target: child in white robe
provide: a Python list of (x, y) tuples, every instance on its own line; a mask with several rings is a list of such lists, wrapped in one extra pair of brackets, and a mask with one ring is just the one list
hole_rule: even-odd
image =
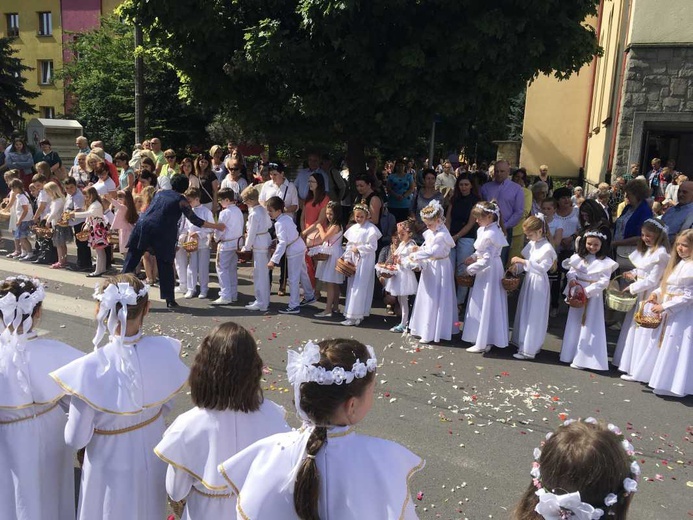
[[(183, 298), (189, 299), (194, 297), (197, 290), (198, 281), (200, 289), (199, 288), (198, 298), (203, 299), (208, 297), (210, 252), (210, 239), (212, 230), (208, 228), (201, 228), (194, 225), (186, 219), (185, 223), (188, 241), (197, 241), (198, 245), (197, 250), (189, 253), (187, 272), (187, 286), (188, 290)], [(200, 203), (201, 193), (198, 188), (190, 188), (184, 193), (195, 214), (203, 220), (210, 222), (214, 222), (214, 216), (211, 210)]]
[(67, 407), (64, 391), (48, 376), (51, 371), (82, 356), (81, 352), (61, 342), (38, 337), (31, 327), (40, 319), (41, 303), (45, 296), (44, 289), (39, 280), (23, 276), (6, 278), (0, 285), (0, 309), (4, 325), (0, 340), (0, 462), (0, 518), (18, 520), (75, 520), (73, 470), (74, 450), (65, 444), (64, 433), (66, 418), (63, 407)]
[(187, 277), (188, 259), (189, 255), (183, 244), (187, 239), (187, 229), (186, 231), (187, 219), (182, 215), (177, 224), (178, 230), (177, 234), (178, 238), (174, 262), (176, 273), (178, 280), (178, 285), (175, 290), (175, 292), (185, 295), (188, 291), (187, 284)]
[(652, 309), (656, 313), (663, 315), (663, 322), (657, 330), (661, 332), (656, 341), (659, 350), (649, 383), (656, 395), (681, 397), (693, 394), (693, 229), (688, 229), (681, 232), (677, 237), (670, 261), (663, 276), (661, 286), (650, 296), (650, 301), (656, 302)]
[(500, 283), (505, 273), (501, 253), (504, 247), (508, 246), (506, 235), (500, 227), (500, 210), (495, 202), (478, 202), (474, 209), (479, 227), (474, 245), (475, 253), (466, 260), (468, 274), (476, 276), (467, 305), (461, 339), (466, 342), (470, 342), (474, 344), (465, 350), (474, 353), (484, 353), (490, 351), (492, 344), (502, 349), (508, 346), (508, 319), (507, 294)]
[(421, 275), (413, 308), (410, 326), (411, 335), (420, 336), (419, 343), (424, 344), (451, 339), (453, 333), (460, 329), (454, 325), (457, 320), (457, 305), (454, 274), (452, 264), (449, 259), (451, 250), (456, 246), (445, 224), (444, 210), (439, 201), (434, 200), (421, 210), (420, 215), (427, 229), (423, 233), (424, 243), (418, 250), (409, 255), (410, 259), (421, 266)]
[(317, 230), (322, 243), (321, 250), (329, 255), (328, 259), (317, 263), (316, 272), (316, 278), (324, 283), (326, 290), (326, 303), (325, 310), (314, 315), (319, 318), (328, 318), (339, 311), (340, 287), (344, 280), (344, 276), (335, 269), (337, 261), (343, 254), (342, 240), (343, 236), (343, 231), (341, 223), (341, 203), (334, 201), (329, 201), (326, 207), (326, 226), (317, 221)]
[(259, 194), (255, 186), (248, 186), (241, 194), (243, 203), (249, 207), (246, 238), (242, 251), (253, 251), (253, 280), (255, 300), (244, 307), (248, 310), (264, 312), (268, 309), (270, 301), (270, 278), (268, 266), (269, 256), (269, 247), (272, 241), (269, 232), (272, 227), (272, 221), (267, 211), (258, 201)]
[(519, 295), (512, 333), (512, 341), (518, 348), (518, 352), (512, 356), (518, 359), (533, 359), (542, 348), (546, 335), (548, 324), (550, 301), (550, 282), (547, 274), (557, 259), (557, 254), (552, 244), (546, 237), (550, 230), (543, 214), (539, 212), (538, 216), (529, 216), (523, 223), (523, 230), (529, 242), (522, 251), (522, 257), (512, 257), (511, 262), (518, 274), (523, 271), (527, 272)]
[(546, 441), (533, 450), (534, 460), (530, 471), (531, 479), (510, 518), (514, 520), (534, 519), (539, 520), (593, 520), (600, 519), (627, 520), (629, 508), (637, 488), (641, 472), (640, 467), (634, 456), (634, 448), (616, 425), (588, 417), (582, 420), (567, 419), (557, 430), (546, 435)]
[(578, 251), (563, 262), (563, 267), (568, 270), (567, 276), (568, 284), (565, 293), (567, 297), (573, 288), (582, 287), (586, 301), (583, 307), (570, 307), (561, 348), (560, 360), (565, 363), (570, 363), (571, 368), (599, 370), (608, 370), (607, 343), (605, 326), (603, 293), (609, 283), (611, 274), (618, 268), (618, 264), (609, 257), (610, 243), (607, 236), (597, 229), (590, 229), (585, 232), (579, 241)]
[(176, 502), (186, 500), (181, 520), (214, 519), (229, 519), (235, 517), (236, 495), (217, 471), (218, 465), (248, 446), (265, 437), (290, 430), (285, 420), (285, 409), (262, 396), (261, 384), (263, 363), (252, 335), (244, 328), (232, 322), (226, 322), (213, 330), (201, 343), (191, 369), (189, 381), (194, 408), (177, 417), (154, 450), (157, 456), (167, 463), (166, 490), (170, 498)]
[[(142, 336), (142, 323), (149, 309), (148, 288), (132, 274), (122, 274), (109, 278), (94, 294), (99, 302), (97, 308), (97, 332), (94, 339), (95, 351), (51, 373), (52, 378), (72, 397), (64, 440), (74, 449), (86, 448), (82, 470), (78, 515), (78, 520), (161, 519), (165, 513), (165, 496), (164, 492), (166, 465), (152, 452), (165, 431), (164, 416), (172, 409), (174, 396), (185, 386), (189, 371), (180, 358), (181, 342), (164, 336)], [(108, 344), (98, 347), (107, 331), (109, 335)]]
[(669, 259), (669, 243), (666, 228), (658, 219), (648, 219), (642, 224), (641, 237), (636, 249), (628, 256), (635, 269), (622, 274), (624, 279), (633, 282), (625, 289), (632, 295), (637, 296), (635, 305), (626, 315), (623, 321), (612, 363), (617, 366), (621, 372), (626, 372), (620, 378), (629, 381), (636, 379), (631, 375), (648, 344), (653, 334), (652, 329), (642, 328), (635, 323), (634, 316), (641, 304), (659, 285)]
[(236, 197), (235, 192), (228, 188), (222, 188), (217, 195), (219, 205), (223, 208), (219, 215), (218, 222), (226, 224), (224, 231), (214, 231), (214, 238), (218, 244), (216, 260), (216, 267), (220, 289), (219, 298), (210, 303), (214, 305), (228, 305), (237, 301), (238, 297), (238, 277), (237, 273), (238, 263), (237, 253), (239, 246), (239, 242), (243, 235), (244, 220), (242, 212), (235, 203)]
[(353, 210), (354, 224), (347, 229), (343, 236), (348, 240), (344, 250), (357, 258), (355, 274), (348, 278), (347, 285), (344, 315), (346, 319), (340, 323), (345, 326), (358, 326), (365, 317), (369, 316), (372, 304), (375, 278), (375, 267), (377, 244), (382, 235), (378, 228), (370, 220), (370, 211), (367, 205), (361, 204), (356, 204)]
[(425, 464), (421, 458), (395, 442), (356, 433), (353, 426), (365, 418), (373, 404), (377, 362), (372, 348), (352, 339), (331, 339), (316, 343), (309, 342), (301, 352), (288, 351), (287, 375), (294, 388), (294, 398), (299, 416), (305, 422), (301, 430), (274, 435), (252, 445), (223, 463), (219, 470), (232, 488), (238, 490), (237, 518), (292, 520), (300, 518), (318, 518), (348, 520), (377, 519), (400, 519), (409, 520), (417, 518), (414, 505), (409, 494), (408, 479)]
[(410, 263), (409, 257), (419, 249), (413, 239), (416, 229), (416, 223), (414, 219), (407, 219), (397, 224), (397, 231), (399, 242), (392, 256), (392, 261), (397, 267), (394, 276), (385, 279), (384, 288), (391, 295), (397, 298), (401, 313), (401, 320), (399, 324), (391, 328), (390, 332), (405, 333), (409, 324), (409, 296), (417, 294), (418, 284), (413, 268), (415, 264)]
[[(277, 239), (277, 246), (267, 265), (269, 269), (273, 269), (281, 260), (283, 255), (286, 255), (287, 267), (287, 275), (289, 287), (289, 303), (287, 308), (278, 310), (283, 314), (299, 314), (301, 306), (308, 305), (316, 301), (314, 290), (307, 272), (307, 267), (305, 261), (305, 253), (307, 249), (305, 243), (301, 238), (292, 217), (284, 213), (285, 203), (280, 197), (276, 196), (267, 200), (266, 209), (271, 219), (276, 220), (274, 225)], [(300, 300), (300, 291), (302, 287), (304, 292), (304, 298)]]

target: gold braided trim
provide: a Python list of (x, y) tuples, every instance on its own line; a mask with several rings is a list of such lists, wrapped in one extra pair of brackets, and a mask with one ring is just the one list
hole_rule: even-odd
[(197, 480), (204, 486), (208, 489), (212, 491), (219, 490), (225, 490), (228, 488), (225, 486), (215, 486), (206, 482), (203, 478), (188, 468), (179, 464), (175, 462), (163, 455), (160, 451), (155, 448), (154, 453), (163, 461), (175, 468), (179, 470), (183, 471), (188, 474), (192, 477)]
[(44, 406), (48, 405), (55, 404), (67, 394), (63, 392), (54, 399), (50, 401), (44, 402), (34, 402), (22, 405), (16, 406), (0, 406), (0, 410), (20, 410), (25, 409), (36, 406)]
[(243, 510), (241, 506), (241, 499), (239, 491), (237, 487), (230, 478), (226, 472), (222, 463), (218, 467), (219, 471), (223, 477), (229, 484), (233, 493), (237, 496), (237, 503), (236, 508), (238, 513), (243, 520), (251, 520)]
[(411, 492), (409, 488), (409, 481), (413, 474), (422, 469), (425, 464), (425, 460), (421, 459), (418, 465), (412, 468), (409, 472), (406, 478), (407, 490), (405, 500), (402, 507), (400, 516), (400, 520), (404, 520), (406, 509), (408, 504), (411, 499)]
[(6, 425), (20, 422), (32, 419), (34, 419), (51, 411), (57, 407), (59, 403), (55, 402), (52, 406), (38, 413), (31, 415), (11, 420), (5, 421), (0, 421), (0, 425)]
[(160, 409), (156, 415), (149, 419), (141, 423), (136, 424), (132, 426), (116, 430), (108, 430), (94, 429), (94, 434), (105, 435), (118, 435), (123, 434), (140, 429), (156, 421), (162, 414), (163, 409)]
[(200, 490), (194, 486), (192, 486), (192, 491), (193, 491), (207, 498), (230, 498), (232, 495), (229, 493), (223, 494), (219, 494), (207, 493), (203, 491)]

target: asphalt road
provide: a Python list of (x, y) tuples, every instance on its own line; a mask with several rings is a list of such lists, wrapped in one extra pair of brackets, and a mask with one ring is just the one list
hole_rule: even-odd
[[(295, 347), (305, 340), (339, 336), (353, 337), (374, 346), (380, 361), (374, 409), (358, 427), (360, 432), (395, 440), (427, 459), (426, 468), (414, 476), (410, 487), (421, 519), (464, 519), (509, 518), (512, 508), (529, 483), (533, 449), (567, 417), (598, 417), (619, 425), (634, 445), (644, 473), (629, 516), (630, 520), (684, 519), (693, 517), (693, 397), (674, 399), (655, 397), (645, 385), (621, 381), (615, 369), (606, 374), (575, 370), (557, 361), (566, 310), (553, 323), (544, 350), (534, 362), (513, 360), (514, 349), (495, 350), (485, 355), (465, 353), (459, 340), (439, 345), (419, 346), (413, 339), (387, 331), (398, 322), (380, 307), (359, 328), (339, 326), (339, 319), (321, 320), (311, 317), (323, 306), (310, 306), (297, 316), (284, 316), (275, 312), (288, 301), (273, 294), (271, 312), (261, 314), (244, 311), (252, 293), (247, 267), (240, 270), (240, 304), (220, 309), (209, 307), (209, 300), (179, 300), (184, 307), (178, 312), (167, 312), (155, 289), (152, 311), (145, 323), (146, 333), (171, 335), (183, 341), (185, 361), (189, 363), (200, 340), (217, 324), (231, 319), (252, 330), (267, 368), (264, 396), (293, 411), (285, 370), (286, 347)], [(80, 274), (0, 259), (0, 276), (28, 272), (46, 281), (48, 294), (39, 328), (51, 336), (89, 352), (94, 329), (93, 281)], [(192, 405), (187, 395), (182, 395), (169, 421)], [(617, 332), (609, 331), (610, 340), (615, 343)], [(216, 299), (216, 289), (209, 294)]]

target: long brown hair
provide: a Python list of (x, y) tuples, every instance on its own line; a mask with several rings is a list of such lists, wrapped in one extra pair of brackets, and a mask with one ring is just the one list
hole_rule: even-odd
[[(542, 487), (556, 494), (579, 492), (582, 501), (602, 509), (606, 513), (605, 518), (616, 520), (625, 520), (632, 496), (625, 492), (623, 484), (625, 478), (636, 479), (636, 475), (631, 472), (631, 460), (621, 443), (621, 439), (609, 429), (604, 422), (591, 423), (578, 421), (559, 427), (555, 434), (550, 437), (542, 448), (539, 461)], [(532, 481), (528, 486), (520, 501), (513, 512), (512, 520), (542, 520), (542, 516), (534, 511), (539, 499), (536, 495), (537, 488)], [(612, 507), (605, 506), (604, 499), (611, 493), (617, 494), (618, 500)]]
[[(364, 378), (356, 378), (349, 384), (320, 385), (315, 382), (302, 383), (300, 389), (300, 406), (316, 426), (308, 439), (306, 447), (307, 456), (302, 462), (297, 475), (294, 488), (294, 505), (297, 515), (303, 520), (319, 520), (318, 505), (320, 490), (320, 477), (314, 457), (328, 440), (326, 427), (337, 409), (350, 398), (362, 396), (375, 377), (375, 372), (368, 372)], [(361, 343), (352, 339), (332, 339), (320, 341), (320, 360), (317, 365), (329, 370), (339, 366), (349, 371), (357, 360), (364, 362), (370, 358), (367, 348)]]
[(218, 326), (204, 338), (199, 348), (190, 372), (189, 381), (193, 403), (200, 408), (219, 410), (234, 410), (248, 413), (258, 410), (263, 401), (263, 396), (260, 384), (263, 363), (258, 353), (256, 342), (248, 330), (234, 322), (229, 321)]
[(130, 224), (134, 225), (138, 219), (138, 215), (131, 189), (127, 188), (127, 189), (119, 191), (117, 195), (123, 194), (123, 203), (125, 206), (125, 220)]

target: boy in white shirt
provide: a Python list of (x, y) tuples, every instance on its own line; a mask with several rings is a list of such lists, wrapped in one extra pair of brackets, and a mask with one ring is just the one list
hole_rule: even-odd
[(211, 305), (228, 305), (237, 301), (238, 297), (238, 286), (237, 267), (238, 259), (237, 252), (240, 239), (243, 235), (244, 221), (243, 214), (237, 206), (235, 201), (236, 197), (233, 189), (225, 188), (218, 191), (217, 197), (222, 210), (219, 215), (218, 223), (224, 223), (226, 227), (224, 231), (214, 231), (214, 238), (219, 243), (216, 260), (216, 265), (220, 289), (219, 299), (213, 301)]
[[(209, 275), (210, 250), (209, 246), (210, 230), (206, 228), (199, 228), (186, 220), (186, 229), (188, 237), (188, 241), (198, 241), (198, 246), (197, 250), (189, 253), (189, 259), (187, 271), (187, 286), (188, 290), (183, 298), (189, 299), (194, 297), (198, 280), (200, 287), (199, 298), (202, 299), (206, 298), (208, 293)], [(214, 217), (211, 211), (206, 207), (201, 205), (200, 200), (201, 195), (199, 188), (190, 188), (184, 193), (196, 215), (207, 222), (214, 221)]]
[(241, 197), (242, 202), (247, 205), (249, 209), (246, 240), (242, 251), (253, 251), (253, 280), (255, 300), (250, 304), (245, 306), (246, 309), (256, 311), (265, 311), (269, 308), (270, 292), (270, 284), (268, 264), (269, 258), (269, 246), (272, 241), (268, 231), (272, 226), (272, 222), (266, 209), (259, 204), (259, 195), (254, 186), (249, 186), (242, 192)]
[[(274, 225), (277, 239), (276, 249), (267, 265), (271, 269), (280, 262), (282, 256), (286, 253), (287, 263), (287, 274), (289, 289), (289, 306), (285, 309), (280, 309), (278, 313), (287, 314), (298, 314), (301, 306), (310, 304), (316, 301), (313, 288), (307, 273), (307, 268), (305, 260), (306, 246), (301, 237), (292, 218), (284, 212), (284, 202), (279, 196), (274, 196), (266, 201), (266, 207), (269, 217), (276, 221)], [(304, 291), (304, 299), (299, 301), (301, 285)]]
[(32, 260), (34, 257), (31, 244), (28, 238), (32, 221), (34, 216), (33, 210), (30, 202), (24, 191), (24, 183), (19, 179), (13, 179), (10, 183), (9, 187), (15, 195), (15, 200), (13, 207), (16, 217), (16, 228), (13, 233), (15, 240), (19, 240), (21, 249), (21, 255), (16, 258), (21, 260)]

